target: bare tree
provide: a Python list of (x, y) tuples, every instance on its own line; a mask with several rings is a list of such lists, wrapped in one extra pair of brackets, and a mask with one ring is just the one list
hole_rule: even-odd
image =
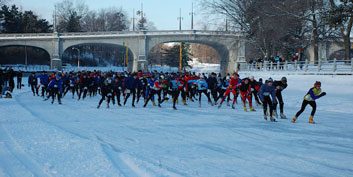
[(106, 9), (102, 9), (98, 11), (100, 12), (93, 11), (89, 11), (86, 16), (85, 15), (82, 19), (82, 25), (83, 31), (123, 31), (128, 29), (129, 23), (127, 13), (120, 8), (108, 8)]
[(315, 60), (318, 60), (318, 42), (325, 39), (335, 33), (326, 24), (325, 18), (324, 18), (327, 11), (327, 7), (323, 0), (310, 0), (306, 1), (298, 0), (285, 0), (281, 1), (275, 0), (204, 0), (202, 4), (213, 11), (211, 12), (226, 15), (234, 26), (247, 33), (251, 43), (261, 51), (262, 55), (268, 58), (276, 51), (293, 51), (299, 48), (304, 48), (310, 45), (314, 46), (314, 56)]
[[(88, 6), (81, 0), (76, 0), (75, 3), (73, 1), (67, 0), (63, 0), (63, 1), (58, 3), (55, 5), (57, 13), (57, 19), (58, 23), (57, 27), (57, 31), (62, 32), (66, 32), (74, 30), (75, 31), (81, 31), (81, 18), (85, 16), (88, 12)], [(69, 28), (73, 28), (74, 29), (69, 29)]]
[(13, 0), (0, 0), (0, 6), (6, 5), (7, 4)]

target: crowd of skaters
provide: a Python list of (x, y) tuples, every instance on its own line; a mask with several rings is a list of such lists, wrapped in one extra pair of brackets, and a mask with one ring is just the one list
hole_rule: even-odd
[[(73, 99), (84, 100), (88, 97), (100, 96), (101, 98), (97, 105), (98, 110), (105, 100), (108, 109), (111, 105), (124, 106), (130, 98), (132, 108), (141, 101), (144, 108), (150, 103), (154, 106), (161, 107), (165, 101), (171, 100), (173, 109), (177, 110), (177, 102), (187, 106), (189, 102), (197, 102), (200, 108), (202, 104), (202, 95), (206, 96), (209, 106), (216, 106), (220, 109), (224, 103), (233, 109), (239, 104), (246, 111), (256, 111), (254, 107), (253, 102), (259, 106), (262, 105), (264, 120), (276, 121), (276, 118), (286, 119), (284, 112), (284, 104), (282, 92), (287, 86), (287, 78), (283, 77), (279, 80), (267, 79), (263, 82), (262, 78), (257, 79), (253, 76), (240, 78), (238, 73), (227, 74), (223, 77), (221, 74), (211, 73), (207, 74), (203, 73), (179, 72), (166, 73), (154, 71), (155, 72), (109, 72), (93, 71), (65, 72), (44, 72), (38, 73), (32, 72), (28, 78), (28, 85), (31, 89), (33, 96), (41, 96), (45, 101), (50, 100), (53, 105), (56, 99), (59, 104), (63, 104), (61, 98), (70, 96)], [(311, 103), (316, 100), (304, 100), (302, 108), (292, 120), (293, 124), (307, 104), (312, 105), (314, 113), (310, 117), (315, 115), (316, 103), (315, 106)], [(315, 96), (308, 92), (308, 94), (317, 99), (322, 96), (321, 90), (315, 89)], [(12, 92), (15, 87), (12, 81), (7, 81), (10, 85), (8, 90)], [(0, 84), (2, 85), (5, 75), (1, 70), (0, 75)], [(23, 86), (22, 81), (17, 83), (19, 89)], [(12, 78), (19, 74), (14, 72), (11, 76)], [(276, 112), (279, 104), (279, 114)], [(238, 103), (238, 97), (240, 97), (240, 103)]]

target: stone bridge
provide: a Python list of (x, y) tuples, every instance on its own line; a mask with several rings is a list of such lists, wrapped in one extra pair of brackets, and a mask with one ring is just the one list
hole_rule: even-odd
[(245, 36), (241, 33), (214, 31), (201, 31), (193, 30), (191, 31), (161, 31), (107, 32), (68, 33), (47, 33), (25, 34), (0, 34), (0, 47), (17, 45), (15, 46), (31, 46), (41, 48), (47, 51), (51, 58), (51, 67), (54, 68), (60, 69), (62, 65), (61, 58), (65, 50), (73, 46), (83, 44), (112, 44), (116, 45), (127, 46), (133, 55), (133, 61), (129, 61), (128, 69), (129, 71), (146, 70), (149, 58), (148, 55), (152, 48), (158, 44), (172, 42), (185, 42), (203, 44), (207, 45), (213, 48), (218, 52), (220, 59), (221, 71), (224, 73), (234, 71), (238, 62), (245, 62)]

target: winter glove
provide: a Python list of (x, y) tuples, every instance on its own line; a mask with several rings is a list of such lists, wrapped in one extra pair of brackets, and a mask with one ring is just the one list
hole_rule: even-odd
[(321, 93), (321, 97), (326, 95), (326, 92), (322, 92), (324, 93)]

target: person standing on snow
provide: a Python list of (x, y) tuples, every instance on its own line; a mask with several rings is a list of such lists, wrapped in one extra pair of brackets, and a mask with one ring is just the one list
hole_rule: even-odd
[(52, 101), (51, 103), (53, 104), (56, 97), (57, 97), (58, 101), (59, 104), (63, 104), (61, 102), (61, 98), (63, 91), (63, 87), (62, 74), (59, 72), (58, 72), (55, 77), (55, 79), (51, 80), (49, 83), (48, 88), (50, 91), (50, 96), (52, 97)]
[(249, 103), (249, 107), (250, 111), (255, 111), (254, 107), (253, 109), (252, 100), (252, 94), (250, 82), (248, 78), (244, 78), (242, 81), (242, 82), (239, 87), (240, 95), (241, 95), (241, 99), (243, 103), (244, 109), (244, 111), (247, 111), (246, 102), (247, 99)]
[(16, 77), (17, 75), (17, 89), (21, 89), (22, 87), (22, 81), (23, 73), (20, 69), (20, 71), (18, 71)]
[(209, 91), (211, 94), (213, 98), (214, 102), (217, 102), (218, 94), (217, 96), (218, 86), (218, 82), (216, 76), (217, 76), (215, 72), (214, 74), (213, 71), (210, 76), (207, 80), (208, 88), (211, 91)]
[(136, 92), (138, 85), (139, 81), (136, 73), (134, 73), (128, 77), (125, 78), (124, 83), (126, 96), (124, 101), (124, 105), (125, 105), (127, 101), (131, 94), (132, 94), (132, 107), (135, 107)]
[[(109, 108), (110, 101), (115, 99), (113, 99), (113, 85), (112, 87), (113, 80), (109, 74), (108, 73), (106, 80), (105, 78), (104, 83), (101, 88), (101, 94), (102, 98), (101, 98), (97, 107), (97, 109), (99, 109), (103, 101), (106, 100), (107, 102), (107, 108)], [(114, 100), (113, 102), (114, 105)]]
[(48, 75), (44, 70), (41, 75), (37, 77), (40, 79), (40, 83), (39, 87), (41, 88), (41, 97), (43, 97), (44, 98), (47, 94), (47, 87), (49, 83), (49, 77)]
[(234, 73), (230, 79), (229, 84), (229, 85), (226, 90), (220, 103), (219, 104), (218, 108), (219, 108), (223, 105), (222, 104), (231, 92), (234, 96), (233, 102), (232, 104), (232, 108), (235, 109), (235, 103), (237, 102), (237, 98), (239, 93), (238, 92), (238, 86), (240, 85), (241, 81), (239, 78), (239, 74), (238, 73)]
[(28, 86), (32, 88), (31, 89), (34, 97), (35, 95), (39, 96), (38, 91), (37, 83), (38, 81), (36, 76), (34, 72), (32, 72), (30, 76), (28, 78)]
[(321, 97), (326, 95), (326, 92), (322, 92), (321, 87), (321, 83), (320, 81), (316, 81), (314, 85), (314, 87), (310, 88), (310, 89), (304, 97), (301, 108), (292, 119), (291, 123), (295, 123), (297, 119), (300, 115), (305, 109), (305, 108), (308, 104), (312, 107), (312, 111), (310, 116), (309, 118), (309, 122), (310, 124), (314, 124), (315, 123), (313, 119), (314, 116), (316, 111), (316, 104), (315, 100), (321, 98)]
[(279, 102), (280, 108), (280, 115), (281, 119), (286, 119), (286, 116), (284, 114), (284, 104), (282, 95), (282, 91), (288, 86), (287, 83), (287, 79), (286, 77), (282, 77), (280, 81), (274, 81), (274, 83), (273, 84), (276, 89), (276, 97), (278, 101), (277, 104), (274, 105), (274, 109), (276, 118), (278, 118), (277, 109), (277, 105)]
[(251, 76), (249, 82), (249, 83), (251, 86), (251, 91), (252, 95), (254, 98), (257, 104), (258, 105), (262, 105), (262, 104), (259, 99), (258, 94), (259, 91), (262, 84), (261, 84), (255, 80), (254, 76)]
[(210, 98), (210, 96), (208, 92), (207, 93), (208, 87), (208, 85), (206, 81), (204, 76), (202, 75), (199, 80), (196, 81), (197, 87), (197, 91), (199, 95), (199, 100), (198, 98), (199, 103), (199, 107), (201, 107), (201, 103), (202, 93), (204, 93), (207, 97), (208, 99), (208, 103), (213, 106), (213, 104)]
[(270, 110), (269, 109), (270, 116), (270, 120), (273, 122), (277, 121), (276, 120), (273, 116), (274, 104), (276, 104), (276, 101), (275, 88), (273, 85), (273, 79), (271, 78), (269, 78), (261, 87), (260, 89), (259, 96), (263, 104), (264, 119), (267, 120), (267, 106), (269, 106)]
[(178, 99), (180, 92), (179, 88), (181, 85), (181, 83), (175, 74), (172, 74), (170, 81), (170, 94), (172, 95), (173, 109), (176, 110), (177, 110), (176, 105), (176, 103)]

